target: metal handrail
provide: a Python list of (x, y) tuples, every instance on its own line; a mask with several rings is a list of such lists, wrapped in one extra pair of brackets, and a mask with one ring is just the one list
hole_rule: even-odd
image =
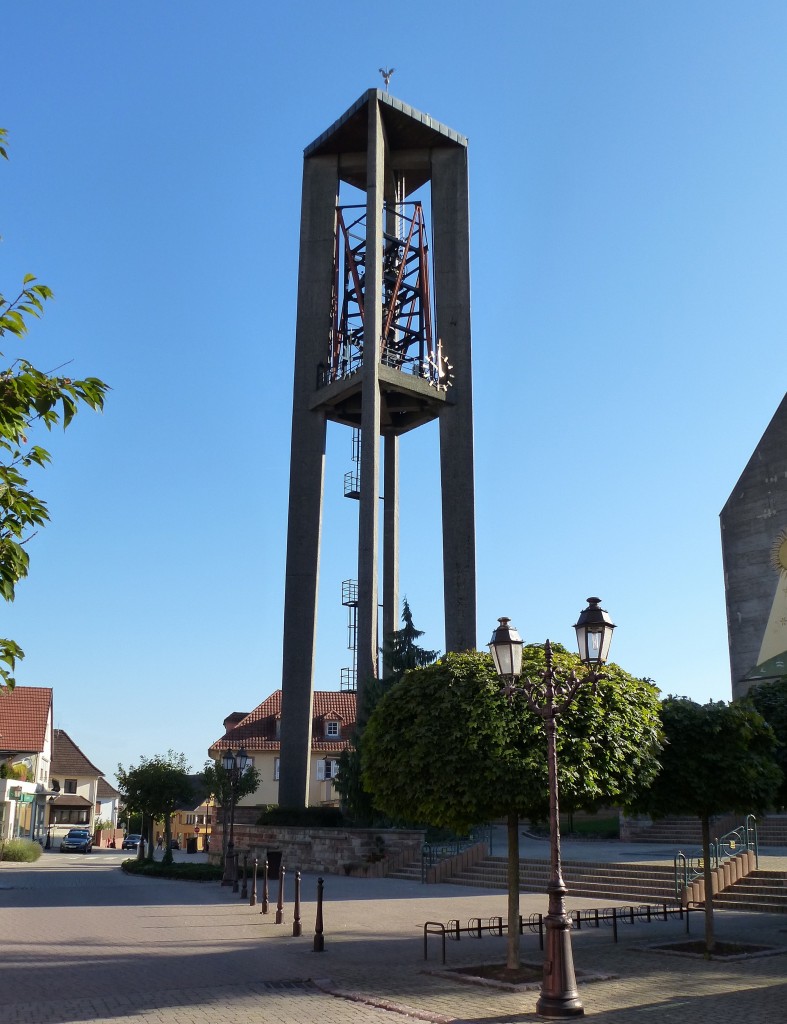
[(422, 845), (421, 856), (421, 881), (424, 885), (427, 880), (427, 872), (429, 868), (442, 861), (457, 855), (479, 842), (486, 841), (491, 851), (491, 841), (492, 829), (491, 825), (483, 825), (471, 829), (468, 835), (463, 837), (455, 837), (439, 843), (432, 843), (426, 842)]
[[(724, 861), (729, 860), (741, 853), (751, 850), (755, 855), (755, 865), (759, 867), (759, 851), (756, 819), (754, 815), (748, 814), (743, 824), (711, 842), (709, 848), (711, 867), (718, 868)], [(680, 899), (681, 883), (685, 889), (697, 878), (704, 874), (704, 861), (703, 850), (694, 850), (687, 853), (680, 851), (675, 854), (674, 863), (676, 896)]]

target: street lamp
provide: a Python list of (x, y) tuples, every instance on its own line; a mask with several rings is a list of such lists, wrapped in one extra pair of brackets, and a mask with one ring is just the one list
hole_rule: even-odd
[(224, 754), (221, 762), (229, 783), (230, 793), (230, 833), (226, 853), (222, 886), (233, 885), (233, 892), (238, 892), (237, 865), (234, 853), (234, 823), (235, 809), (239, 784), (249, 765), (250, 760), (244, 749), (240, 748), (236, 756), (230, 748)]
[(509, 618), (501, 618), (489, 644), (497, 673), (505, 682), (505, 692), (510, 695), (518, 692), (524, 695), (531, 710), (542, 717), (547, 736), (550, 839), (550, 880), (547, 888), (549, 900), (546, 920), (546, 945), (541, 992), (535, 1011), (545, 1017), (583, 1016), (584, 1009), (578, 996), (571, 945), (571, 921), (566, 912), (565, 899), (567, 891), (562, 875), (560, 845), (558, 788), (556, 745), (556, 719), (571, 703), (579, 688), (586, 683), (595, 686), (604, 676), (602, 669), (608, 655), (614, 625), (606, 611), (600, 607), (600, 598), (588, 598), (588, 606), (581, 614), (575, 626), (581, 660), (589, 669), (581, 679), (573, 670), (568, 674), (555, 668), (550, 640), (544, 644), (546, 668), (537, 679), (521, 678), (523, 641), (515, 627), (511, 626)]

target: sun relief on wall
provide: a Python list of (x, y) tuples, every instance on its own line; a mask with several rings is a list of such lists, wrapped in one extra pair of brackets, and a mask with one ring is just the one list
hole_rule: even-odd
[(764, 633), (756, 666), (747, 674), (746, 679), (752, 681), (777, 678), (787, 674), (787, 527), (780, 531), (773, 546), (771, 554), (771, 565), (778, 574), (778, 581), (767, 624)]

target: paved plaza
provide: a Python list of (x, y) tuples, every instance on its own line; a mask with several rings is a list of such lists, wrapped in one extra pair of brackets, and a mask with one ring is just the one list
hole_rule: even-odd
[[(536, 1021), (537, 990), (516, 992), (462, 983), (440, 972), (439, 941), (434, 939), (424, 963), (421, 926), (424, 922), (506, 915), (506, 893), (451, 885), (426, 886), (399, 880), (325, 876), (325, 952), (314, 953), (316, 875), (303, 876), (302, 937), (293, 937), (292, 878), (288, 878), (283, 924), (275, 925), (276, 886), (267, 916), (216, 883), (187, 883), (128, 876), (121, 871), (122, 852), (97, 849), (89, 856), (46, 853), (35, 865), (0, 863), (0, 1024), (64, 1024), (70, 1022), (157, 1024), (394, 1024), (399, 1020), (500, 1024)], [(780, 955), (713, 963), (656, 952), (648, 944), (680, 939), (685, 934), (680, 920), (621, 927), (619, 944), (613, 944), (611, 929), (585, 929), (572, 935), (577, 974), (596, 978), (578, 985), (587, 1015), (605, 1024), (704, 1022), (733, 1019), (778, 1024), (787, 1021), (787, 916), (717, 913), (717, 937), (786, 947)], [(504, 960), (505, 937), (448, 943), (448, 967)], [(537, 935), (523, 935), (523, 960), (540, 964)], [(546, 911), (545, 896), (522, 895), (522, 915)], [(690, 920), (692, 936), (703, 934), (700, 914)], [(568, 899), (570, 908), (591, 906), (590, 901)], [(784, 858), (765, 858), (767, 867), (784, 864)], [(641, 861), (655, 855), (641, 848), (635, 853)]]

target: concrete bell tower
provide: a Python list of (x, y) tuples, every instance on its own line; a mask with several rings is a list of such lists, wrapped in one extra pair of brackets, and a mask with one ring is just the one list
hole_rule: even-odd
[[(359, 708), (363, 706), (364, 684), (378, 675), (378, 604), (382, 602), (384, 635), (396, 629), (398, 616), (398, 545), (399, 435), (433, 420), (439, 419), (446, 651), (475, 649), (476, 607), (467, 150), (466, 138), (382, 91), (371, 88), (304, 151), (285, 594), (279, 804), (298, 808), (307, 804), (326, 426), (329, 419), (359, 431), (360, 447), (357, 613), (357, 692)], [(355, 204), (339, 205), (341, 183), (359, 190)], [(429, 249), (426, 214), (430, 209), (433, 249)], [(382, 573), (378, 564), (382, 538)]]

